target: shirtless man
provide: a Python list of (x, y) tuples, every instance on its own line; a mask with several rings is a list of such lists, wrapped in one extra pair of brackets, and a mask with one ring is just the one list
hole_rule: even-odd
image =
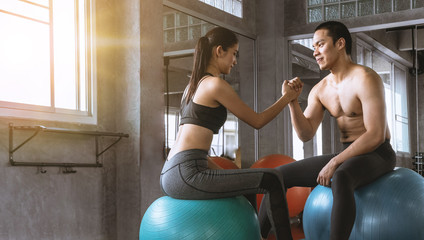
[[(330, 240), (341, 240), (348, 239), (354, 224), (356, 212), (354, 194), (355, 189), (370, 183), (395, 168), (396, 156), (390, 144), (390, 134), (386, 119), (386, 112), (383, 83), (378, 74), (371, 69), (354, 63), (351, 59), (352, 40), (349, 31), (342, 23), (332, 21), (323, 23), (316, 28), (313, 38), (314, 56), (321, 70), (330, 70), (330, 74), (325, 77), (313, 87), (308, 97), (308, 105), (303, 113), (296, 98), (289, 104), (292, 123), (300, 139), (305, 142), (313, 138), (323, 118), (326, 109), (336, 120), (341, 133), (341, 141), (343, 145), (343, 151), (337, 154), (333, 154), (313, 157), (282, 166), (278, 168), (284, 178), (284, 184), (286, 188), (297, 186), (314, 187), (318, 184), (331, 187), (333, 195), (333, 206), (331, 216)], [(260, 215), (261, 225), (266, 227), (266, 217)]]

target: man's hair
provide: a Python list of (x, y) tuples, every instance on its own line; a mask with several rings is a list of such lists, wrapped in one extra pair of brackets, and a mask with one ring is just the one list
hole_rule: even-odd
[(316, 27), (315, 31), (322, 29), (324, 29), (328, 30), (328, 35), (333, 39), (333, 43), (334, 45), (336, 41), (341, 38), (344, 38), (346, 43), (345, 45), (346, 53), (351, 56), (352, 46), (352, 39), (350, 33), (348, 29), (343, 23), (335, 21), (329, 21), (322, 23)]

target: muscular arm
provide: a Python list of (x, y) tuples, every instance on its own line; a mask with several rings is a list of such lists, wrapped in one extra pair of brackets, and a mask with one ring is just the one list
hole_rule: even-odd
[(382, 143), (384, 142), (386, 135), (386, 123), (384, 89), (381, 79), (376, 73), (370, 70), (357, 77), (358, 84), (355, 84), (356, 89), (352, 89), (357, 92), (357, 97), (361, 103), (363, 114), (363, 121), (365, 129), (365, 132), (359, 137), (346, 149), (331, 160), (321, 171), (317, 179), (317, 182), (322, 185), (328, 186), (335, 171), (343, 162), (350, 158), (373, 151)]
[(289, 104), (291, 116), (291, 120), (295, 130), (299, 138), (304, 142), (308, 141), (313, 138), (315, 134), (317, 129), (323, 118), (324, 114), (324, 110), (322, 105), (317, 96), (317, 88), (319, 87), (314, 87), (311, 91), (308, 97), (308, 106), (303, 113), (302, 110), (297, 100), (293, 101)]
[(384, 87), (380, 78), (376, 73), (371, 70), (365, 73), (360, 79), (361, 83), (357, 83), (357, 96), (362, 105), (364, 126), (366, 131), (358, 138), (346, 149), (342, 153), (337, 156), (336, 161), (338, 165), (351, 157), (356, 156), (373, 151), (374, 150), (385, 141), (387, 123), (386, 122), (386, 112), (384, 92)]

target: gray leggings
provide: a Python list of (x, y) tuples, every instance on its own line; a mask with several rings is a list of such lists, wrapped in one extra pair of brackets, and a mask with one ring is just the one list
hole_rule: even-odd
[[(164, 164), (161, 175), (160, 180), (161, 187), (164, 193), (171, 197), (181, 199), (209, 199), (233, 197), (243, 195), (250, 195), (249, 199), (256, 199), (255, 194), (265, 193), (263, 202), (267, 202), (265, 210), (272, 226), (274, 227), (277, 239), (292, 239), (291, 235), (289, 217), (282, 177), (277, 170), (273, 169), (215, 169), (208, 168), (207, 151), (196, 149), (182, 151), (178, 153)], [(263, 237), (267, 237), (268, 230), (261, 233)], [(256, 209), (255, 203), (254, 208)]]

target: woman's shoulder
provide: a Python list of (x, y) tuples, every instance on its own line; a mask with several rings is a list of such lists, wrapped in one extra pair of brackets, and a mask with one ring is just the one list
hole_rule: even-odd
[(208, 76), (199, 83), (199, 88), (205, 88), (209, 90), (221, 90), (224, 88), (230, 87), (229, 83), (223, 79), (219, 77), (212, 76)]

